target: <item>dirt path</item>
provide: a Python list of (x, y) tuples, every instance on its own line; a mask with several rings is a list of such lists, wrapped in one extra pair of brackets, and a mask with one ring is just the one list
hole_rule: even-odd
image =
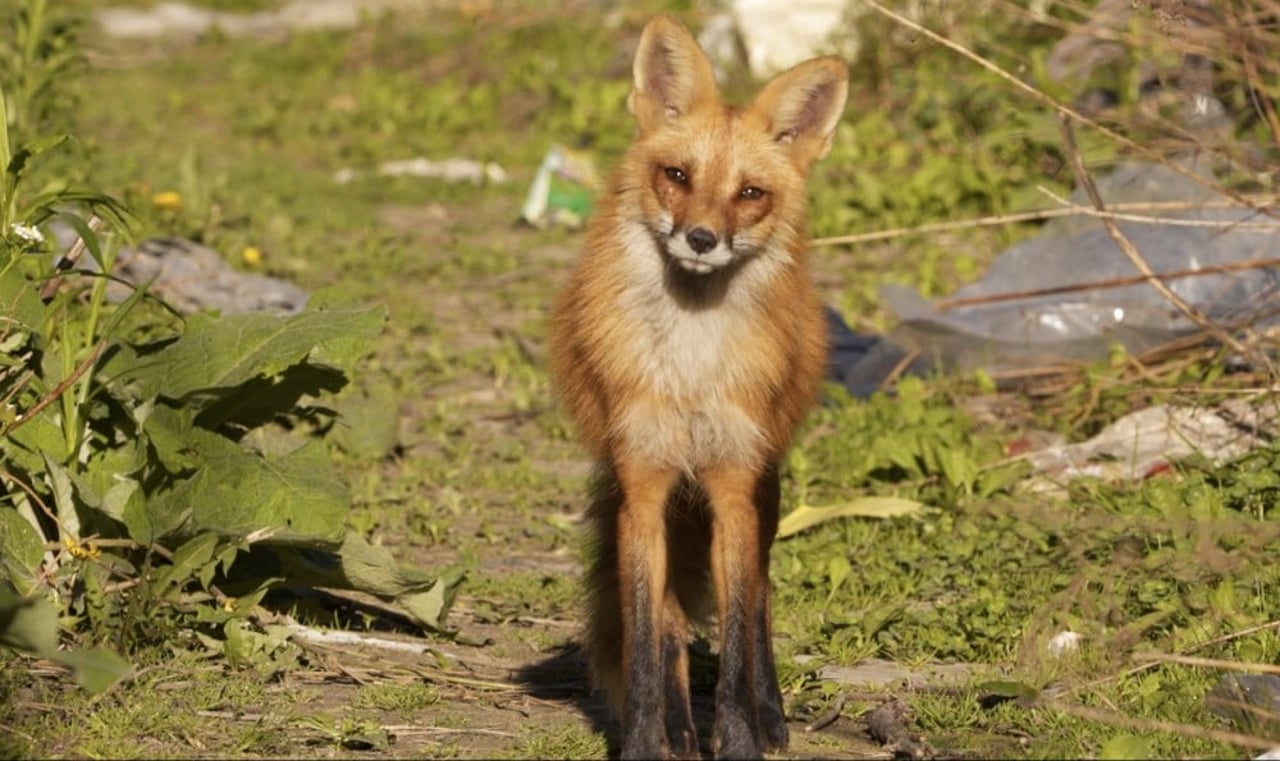
[[(473, 569), (450, 618), (457, 638), (421, 638), (405, 632), (373, 633), (365, 647), (311, 645), (322, 668), (295, 676), (318, 707), (341, 716), (362, 685), (380, 682), (409, 683), (420, 679), (433, 686), (439, 698), (429, 709), (409, 715), (384, 714), (377, 719), (397, 738), (393, 751), (396, 756), (523, 757), (602, 754), (616, 751), (614, 728), (600, 699), (591, 694), (574, 640), (581, 623), (576, 590), (581, 570), (575, 526), (589, 464), (562, 425), (544, 386), (529, 400), (527, 387), (495, 376), (492, 363), (482, 362), (426, 389), (421, 399), (406, 401), (402, 424), (403, 454), (385, 469), (388, 482), (438, 468), (442, 459), (474, 470), (458, 478), (475, 483), (478, 473), (520, 453), (511, 470), (526, 476), (482, 478), (462, 496), (446, 485), (425, 483), (419, 496), (429, 512), (458, 499), (438, 543), (410, 531), (381, 535), (405, 562), (431, 567), (461, 561)], [(467, 249), (516, 252), (517, 266), (494, 273), (474, 273), (422, 284), (420, 321), (440, 329), (439, 341), (454, 353), (499, 356), (513, 351), (540, 368), (544, 354), (541, 325), (549, 300), (576, 255), (578, 235), (546, 242), (546, 236), (513, 226), (514, 210), (507, 201), (475, 206), (387, 207), (381, 216), (386, 225), (420, 239), (425, 257), (451, 257), (454, 236), (468, 234)], [(931, 684), (968, 673), (965, 669), (912, 671), (885, 661), (830, 670), (823, 673), (844, 695), (826, 716), (791, 716), (792, 744), (785, 757), (871, 758), (892, 756), (892, 750), (869, 737), (860, 707), (874, 706), (891, 697), (884, 687)], [(713, 658), (695, 658), (695, 711), (705, 751), (713, 713), (709, 685), (714, 684)], [(533, 487), (519, 484), (532, 472)], [(696, 650), (709, 653), (705, 641)]]
[[(449, 619), (451, 637), (416, 632), (368, 601), (323, 597), (320, 618), (298, 610), (314, 603), (303, 591), (273, 607), (282, 623), (309, 622), (311, 627), (293, 637), (304, 653), (297, 665), (265, 677), (216, 666), (215, 682), (269, 678), (266, 697), (257, 702), (217, 701), (198, 712), (210, 734), (259, 723), (272, 742), (260, 755), (364, 757), (374, 749), (362, 738), (371, 731), (394, 739), (378, 756), (488, 758), (603, 757), (616, 751), (616, 730), (599, 699), (591, 693), (574, 642), (581, 625), (579, 515), (589, 466), (547, 388), (543, 323), (552, 298), (577, 254), (581, 235), (523, 229), (513, 224), (530, 168), (509, 167), (516, 190), (460, 195), (470, 200), (383, 205), (365, 229), (350, 230), (342, 245), (381, 253), (370, 231), (409, 237), (415, 243), (406, 261), (362, 269), (363, 262), (319, 262), (309, 273), (322, 285), (357, 275), (383, 281), (360, 284), (361, 292), (383, 292), (392, 315), (364, 381), (387, 384), (400, 399), (398, 448), (391, 458), (344, 465), (357, 502), (352, 519), (372, 540), (388, 546), (402, 562), (426, 568), (462, 567), (469, 573)], [(786, 690), (792, 742), (786, 758), (887, 758), (895, 749), (869, 736), (866, 714), (892, 697), (891, 689), (911, 690), (969, 673), (908, 670), (885, 661), (823, 670), (812, 680), (823, 699)], [(713, 715), (714, 659), (710, 643), (699, 641), (693, 649), (694, 712), (705, 754)], [(174, 756), (224, 747), (209, 739), (138, 730), (155, 756)], [(848, 254), (830, 254), (819, 262), (818, 283), (833, 292), (859, 264)], [(155, 32), (169, 42), (199, 33), (199, 28)], [(50, 753), (84, 755), (77, 745), (63, 748), (53, 741)], [(211, 24), (207, 12), (185, 19), (195, 24)], [(401, 4), (398, 0), (369, 0), (377, 8)], [(310, 9), (315, 14), (343, 3), (326, 2)], [(244, 34), (273, 32), (245, 26)], [(279, 21), (286, 11), (259, 18)], [(334, 616), (345, 625), (330, 629)]]

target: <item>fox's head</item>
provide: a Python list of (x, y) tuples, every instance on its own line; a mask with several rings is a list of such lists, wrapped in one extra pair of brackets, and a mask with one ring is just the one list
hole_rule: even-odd
[(669, 265), (700, 275), (735, 267), (763, 253), (787, 251), (801, 239), (805, 209), (804, 180), (810, 164), (827, 153), (847, 96), (847, 65), (838, 57), (815, 58), (772, 78), (747, 107), (727, 106), (721, 99), (710, 62), (688, 31), (670, 17), (657, 16), (644, 28), (635, 59), (633, 88), (627, 103), (639, 126), (639, 136), (624, 166), (629, 191), (639, 194), (642, 219)]

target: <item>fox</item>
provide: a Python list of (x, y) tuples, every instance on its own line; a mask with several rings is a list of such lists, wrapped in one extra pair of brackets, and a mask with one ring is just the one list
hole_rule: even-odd
[(586, 228), (583, 250), (551, 310), (547, 360), (556, 392), (596, 464), (586, 522), (594, 549), (586, 575), (588, 613), (582, 645), (591, 678), (620, 719), (622, 758), (698, 758), (699, 749), (691, 707), (688, 648), (696, 625), (715, 619), (719, 660), (711, 749), (718, 758), (756, 758), (787, 746), (788, 732), (773, 653), (769, 557), (781, 510), (779, 466), (801, 421), (817, 400), (828, 354), (821, 301), (808, 271), (806, 178), (811, 165), (828, 153), (848, 95), (848, 65), (835, 55), (808, 60), (772, 78), (745, 107), (727, 104), (721, 98), (711, 62), (685, 27), (668, 15), (650, 19), (639, 38), (627, 106), (636, 123), (636, 136), (614, 171)]

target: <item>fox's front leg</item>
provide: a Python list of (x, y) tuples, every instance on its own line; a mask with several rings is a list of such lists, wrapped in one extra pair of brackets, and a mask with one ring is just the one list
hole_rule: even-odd
[(674, 588), (668, 587), (664, 612), (662, 640), (664, 692), (667, 743), (671, 757), (677, 759), (695, 759), (699, 757), (696, 735), (690, 700), (688, 661), (688, 627), (685, 613), (680, 604)]
[(770, 466), (760, 477), (756, 485), (754, 501), (759, 519), (759, 553), (758, 560), (762, 582), (760, 591), (761, 603), (755, 615), (755, 640), (757, 649), (753, 676), (757, 706), (757, 738), (764, 750), (785, 750), (789, 740), (780, 688), (773, 656), (771, 594), (768, 571), (771, 547), (778, 528), (780, 505), (780, 487), (777, 466)]
[(758, 758), (762, 755), (756, 683), (765, 671), (772, 671), (772, 663), (763, 669), (758, 660), (771, 643), (760, 640), (762, 618), (768, 614), (765, 594), (767, 581), (760, 563), (762, 548), (760, 539), (761, 519), (754, 502), (758, 473), (748, 468), (720, 468), (703, 474), (702, 481), (708, 495), (712, 513), (711, 567), (716, 590), (720, 641), (720, 671), (715, 696), (715, 715), (712, 744), (716, 758)]
[(664, 511), (667, 497), (678, 476), (674, 470), (618, 462), (617, 473), (623, 496), (617, 522), (618, 569), (623, 628), (622, 646), (624, 694), (623, 737), (621, 753), (622, 759), (655, 759), (667, 756), (664, 665), (663, 618), (667, 584), (667, 558)]

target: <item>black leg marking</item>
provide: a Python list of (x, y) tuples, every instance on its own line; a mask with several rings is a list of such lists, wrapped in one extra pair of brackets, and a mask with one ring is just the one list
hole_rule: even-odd
[(628, 640), (626, 650), (629, 654), (626, 677), (625, 713), (623, 717), (623, 738), (621, 754), (622, 759), (652, 759), (665, 757), (661, 660), (656, 644), (655, 618), (650, 599), (646, 572), (641, 569), (633, 569), (632, 609), (630, 626), (624, 635)]

